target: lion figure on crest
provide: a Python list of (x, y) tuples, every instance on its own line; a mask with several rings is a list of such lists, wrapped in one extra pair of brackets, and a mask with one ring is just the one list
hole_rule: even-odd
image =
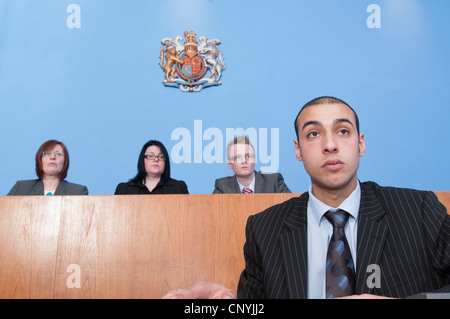
[[(179, 59), (176, 48), (170, 43), (170, 42), (166, 44), (167, 43), (162, 42), (163, 45), (166, 45), (166, 49), (162, 48), (161, 46), (160, 56), (160, 60), (159, 64), (162, 69), (163, 69), (165, 73), (165, 77), (166, 81), (170, 83), (175, 82), (171, 79), (177, 79), (178, 77), (175, 73), (177, 68), (173, 68), (173, 65), (178, 62), (178, 63), (183, 64), (183, 61)], [(165, 53), (166, 64), (164, 65), (163, 66), (164, 60), (164, 51)]]

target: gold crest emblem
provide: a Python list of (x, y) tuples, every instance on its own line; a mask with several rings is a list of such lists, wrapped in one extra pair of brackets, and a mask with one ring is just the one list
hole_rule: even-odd
[[(159, 64), (165, 73), (165, 79), (163, 82), (164, 86), (175, 87), (187, 92), (197, 92), (207, 87), (221, 85), (220, 79), (223, 71), (226, 67), (223, 61), (223, 57), (222, 52), (216, 47), (222, 43), (217, 39), (208, 40), (204, 35), (197, 39), (197, 35), (192, 31), (188, 32), (184, 32), (185, 41), (181, 45), (182, 37), (177, 35), (175, 38), (165, 38), (161, 40), (160, 60)], [(202, 41), (199, 45), (198, 40)], [(209, 71), (210, 75), (206, 76)]]

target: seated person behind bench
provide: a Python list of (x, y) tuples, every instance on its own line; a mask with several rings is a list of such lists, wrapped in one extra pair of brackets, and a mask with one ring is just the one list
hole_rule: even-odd
[(213, 194), (234, 193), (242, 193), (246, 194), (257, 193), (289, 193), (291, 192), (285, 183), (281, 173), (268, 174), (264, 174), (255, 171), (255, 151), (248, 137), (244, 136), (240, 136), (234, 138), (227, 146), (227, 166), (234, 171), (235, 175), (218, 179), (216, 179)]
[(154, 140), (150, 140), (143, 146), (138, 159), (138, 172), (136, 176), (128, 182), (118, 184), (115, 191), (115, 195), (138, 194), (144, 195), (149, 194), (188, 194), (188, 187), (184, 181), (172, 179), (170, 176), (170, 159), (166, 148), (161, 142)]
[(39, 179), (17, 181), (7, 195), (88, 195), (88, 190), (86, 186), (67, 182), (65, 179), (67, 175), (69, 166), (69, 155), (66, 147), (62, 142), (55, 140), (48, 140), (40, 146), (35, 156), (36, 166), (36, 173)]

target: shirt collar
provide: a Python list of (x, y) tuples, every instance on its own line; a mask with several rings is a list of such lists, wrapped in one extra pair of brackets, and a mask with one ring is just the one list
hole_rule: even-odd
[[(248, 187), (249, 188), (253, 191), (254, 194), (255, 190), (255, 173), (253, 173), (253, 177), (252, 181)], [(241, 192), (242, 194), (243, 188), (246, 187), (239, 183), (239, 182), (236, 177), (236, 179), (237, 181)]]
[(336, 208), (331, 207), (325, 204), (316, 198), (313, 194), (312, 189), (312, 185), (310, 185), (308, 191), (309, 195), (308, 208), (317, 224), (320, 225), (323, 215), (329, 210), (341, 209), (349, 213), (352, 218), (357, 219), (360, 205), (361, 191), (359, 181), (358, 181), (357, 185), (353, 192)]

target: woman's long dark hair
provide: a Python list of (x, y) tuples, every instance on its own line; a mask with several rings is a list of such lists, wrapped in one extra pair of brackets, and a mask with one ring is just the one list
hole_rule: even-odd
[(139, 156), (137, 165), (138, 173), (131, 181), (138, 183), (142, 183), (145, 179), (147, 175), (145, 168), (145, 160), (144, 156), (147, 148), (151, 146), (155, 146), (159, 147), (162, 153), (165, 157), (165, 168), (161, 176), (161, 179), (164, 183), (170, 179), (170, 161), (168, 152), (164, 145), (160, 142), (156, 140), (150, 140), (143, 146)]

